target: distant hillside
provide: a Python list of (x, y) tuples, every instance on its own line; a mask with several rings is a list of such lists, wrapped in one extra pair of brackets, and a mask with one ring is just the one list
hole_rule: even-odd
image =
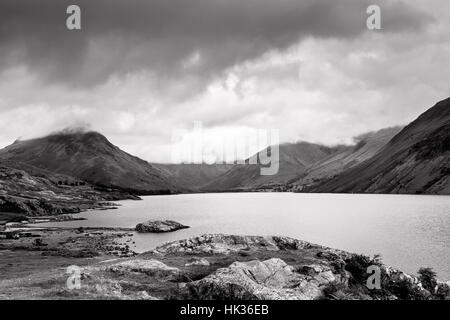
[(19, 162), (57, 173), (68, 175), (98, 185), (110, 187), (116, 187), (136, 192), (140, 194), (169, 193), (178, 191), (177, 187), (167, 173), (143, 160), (129, 154), (112, 144), (101, 134), (94, 132), (58, 133), (41, 138), (23, 141), (18, 141), (0, 151), (0, 160), (15, 162)]
[(313, 184), (319, 181), (333, 177), (342, 172), (351, 168), (372, 157), (392, 139), (397, 134), (402, 130), (402, 127), (385, 128), (375, 132), (366, 133), (355, 138), (356, 145), (343, 147), (338, 152), (334, 153), (314, 164), (300, 177), (292, 182), (294, 185), (305, 186)]
[(49, 215), (68, 213), (77, 213), (83, 210), (101, 207), (110, 205), (102, 201), (111, 201), (127, 199), (139, 199), (135, 196), (118, 190), (104, 190), (78, 179), (68, 176), (60, 174), (54, 174), (45, 170), (34, 167), (30, 165), (16, 162), (0, 161), (0, 221), (6, 218), (24, 219), (24, 216)]
[(210, 165), (206, 164), (152, 164), (156, 167), (163, 171), (174, 180), (177, 185), (187, 189), (195, 191), (200, 189), (202, 187), (230, 169), (233, 165), (225, 164), (214, 164)]
[(373, 157), (346, 171), (336, 177), (310, 189), (313, 192), (344, 192), (367, 193), (446, 194), (450, 194), (450, 98), (438, 103), (406, 127)]
[[(336, 152), (336, 148), (331, 148), (316, 144), (303, 142), (293, 143), (283, 144), (279, 146), (279, 171), (276, 175), (270, 176), (263, 176), (260, 171), (261, 165), (253, 165), (249, 164), (241, 165), (235, 165), (229, 170), (206, 185), (203, 189), (213, 191), (224, 191), (242, 189), (252, 189), (275, 185), (284, 184), (301, 174), (305, 172), (308, 167), (317, 162)], [(251, 158), (260, 157), (261, 153), (268, 151), (264, 150)]]

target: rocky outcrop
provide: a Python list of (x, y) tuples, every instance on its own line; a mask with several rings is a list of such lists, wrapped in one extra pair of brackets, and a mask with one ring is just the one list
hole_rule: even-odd
[[(105, 190), (75, 178), (59, 174), (52, 173), (32, 166), (19, 163), (0, 162), (0, 220), (3, 220), (4, 212), (10, 213), (7, 220), (14, 218), (11, 214), (31, 216), (56, 215), (71, 213), (78, 213), (87, 209), (110, 208), (115, 204), (105, 202), (123, 199), (140, 199), (128, 193), (111, 189)], [(25, 169), (16, 169), (21, 167)]]
[(17, 213), (22, 213), (26, 214), (30, 216), (37, 216), (49, 214), (56, 214), (77, 213), (82, 212), (80, 208), (76, 203), (70, 204), (66, 202), (57, 202), (53, 203), (39, 198), (27, 198), (16, 196), (2, 195), (4, 196), (0, 196), (0, 211), (10, 212)]
[(176, 231), (182, 229), (189, 228), (189, 226), (186, 226), (174, 221), (170, 220), (162, 220), (164, 221), (156, 220), (149, 220), (149, 221), (142, 223), (138, 224), (135, 228), (137, 232), (144, 233), (160, 233), (171, 232)]
[[(152, 259), (180, 258), (192, 257), (196, 260), (202, 259), (208, 261), (205, 265), (190, 262), (184, 264), (184, 278), (190, 280), (182, 285), (177, 298), (206, 300), (210, 299), (253, 300), (267, 299), (272, 300), (354, 299), (428, 299), (436, 296), (424, 289), (419, 279), (394, 268), (385, 265), (378, 259), (321, 246), (286, 237), (268, 236), (270, 237), (224, 235), (217, 234), (201, 236), (169, 243), (161, 246), (151, 252), (141, 255), (145, 258), (148, 254)], [(369, 266), (379, 267), (381, 278), (381, 289), (369, 289), (366, 283), (370, 274), (366, 273)], [(447, 285), (442, 285), (435, 291), (440, 292), (440, 297), (446, 296)]]
[[(272, 236), (262, 237), (264, 236), (242, 236), (234, 235), (212, 234), (208, 234), (168, 243), (158, 247), (152, 252), (158, 254), (180, 253), (201, 254), (226, 254), (248, 252), (260, 250), (268, 251), (291, 250), (296, 250), (313, 248), (326, 248), (304, 241), (286, 237)], [(344, 251), (329, 249), (330, 251), (346, 255)]]
[(327, 284), (342, 278), (338, 275), (333, 274), (330, 268), (325, 266), (310, 267), (317, 271), (312, 275), (307, 275), (297, 272), (296, 268), (287, 264), (282, 259), (274, 258), (262, 262), (257, 260), (246, 262), (235, 262), (228, 267), (217, 270), (216, 272), (202, 279), (189, 284), (190, 291), (194, 295), (196, 299), (221, 299), (244, 300), (311, 300), (319, 298), (322, 294), (322, 287)]
[[(62, 292), (66, 298), (171, 299), (206, 300), (212, 299), (235, 300), (311, 300), (318, 299), (387, 300), (398, 299), (413, 300), (450, 298), (450, 287), (448, 283), (436, 282), (436, 288), (422, 285), (420, 278), (412, 276), (384, 264), (376, 257), (372, 258), (329, 248), (290, 238), (273, 236), (269, 237), (224, 235), (206, 235), (169, 243), (132, 258), (110, 259), (97, 263), (90, 262), (81, 270), (82, 288), (75, 294), (66, 289), (67, 274), (63, 273), (60, 278), (50, 281), (56, 285), (52, 292), (39, 292), (39, 297), (49, 298)], [(75, 243), (89, 241), (88, 245), (93, 248), (106, 248), (123, 238), (104, 238), (101, 234), (96, 237), (87, 237), (83, 234), (67, 235), (69, 242), (62, 244), (68, 252), (80, 246)], [(366, 285), (370, 275), (367, 273), (368, 267), (378, 267), (380, 276), (380, 289), (370, 288)], [(61, 239), (47, 238), (42, 242), (49, 245), (44, 247), (32, 245), (32, 250), (49, 250), (56, 246), (60, 247)], [(41, 273), (24, 281), (26, 288), (39, 288), (44, 279)], [(4, 288), (0, 280), (0, 291), (17, 292), (17, 286)], [(20, 240), (2, 240), (12, 244)], [(36, 279), (37, 283), (32, 283), (30, 279)]]

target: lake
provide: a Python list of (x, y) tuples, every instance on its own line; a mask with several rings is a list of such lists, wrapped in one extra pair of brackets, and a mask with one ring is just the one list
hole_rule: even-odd
[(206, 233), (216, 233), (258, 235), (279, 235), (292, 237), (331, 247), (364, 254), (381, 254), (384, 262), (414, 275), (420, 267), (430, 266), (434, 269), (441, 280), (450, 280), (450, 196), (323, 194), (279, 193), (220, 193), (218, 194), (191, 194), (143, 197), (143, 201), (120, 201), (121, 206), (118, 210), (96, 211), (85, 212), (79, 215), (89, 220), (46, 224), (46, 226), (81, 226), (132, 227), (141, 222), (151, 219), (171, 219), (192, 227), (169, 234), (137, 234), (135, 238), (136, 244), (135, 250), (139, 252), (149, 250), (163, 243)]

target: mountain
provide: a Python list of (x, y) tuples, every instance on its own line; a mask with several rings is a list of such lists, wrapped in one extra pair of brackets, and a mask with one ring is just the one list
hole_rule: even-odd
[(306, 191), (317, 192), (342, 192), (365, 193), (394, 193), (417, 194), (450, 194), (450, 98), (438, 103), (407, 126), (399, 133), (385, 146), (371, 158), (331, 179), (311, 188)]
[(233, 165), (225, 164), (157, 164), (152, 164), (166, 173), (170, 177), (174, 180), (177, 185), (190, 190), (197, 191), (201, 189), (205, 185), (230, 169)]
[(316, 144), (303, 142), (293, 143), (281, 144), (279, 147), (279, 159), (276, 163), (279, 167), (278, 173), (274, 175), (261, 175), (261, 168), (265, 166), (258, 164), (248, 164), (250, 160), (260, 159), (262, 154), (270, 154), (270, 147), (260, 152), (245, 161), (247, 164), (235, 165), (229, 170), (212, 181), (203, 187), (204, 190), (213, 191), (218, 191), (241, 190), (271, 187), (272, 186), (287, 184), (292, 179), (305, 172), (308, 167), (317, 162), (336, 152), (336, 148), (331, 148)]
[(341, 149), (336, 152), (312, 165), (302, 176), (293, 181), (293, 185), (302, 187), (314, 184), (322, 180), (328, 179), (335, 176), (340, 173), (351, 168), (372, 157), (383, 147), (397, 134), (402, 130), (402, 127), (393, 127), (367, 133), (354, 138), (355, 142), (355, 145), (341, 147)]
[(55, 173), (67, 175), (98, 185), (106, 187), (120, 188), (141, 194), (176, 193), (178, 189), (175, 183), (167, 173), (143, 160), (129, 154), (125, 152), (110, 142), (102, 135), (96, 132), (61, 132), (40, 138), (15, 142), (0, 151), (0, 161), (7, 161), (26, 164)]

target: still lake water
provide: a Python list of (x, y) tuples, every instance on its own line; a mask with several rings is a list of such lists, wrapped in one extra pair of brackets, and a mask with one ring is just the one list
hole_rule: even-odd
[(135, 236), (136, 246), (135, 250), (140, 252), (152, 249), (165, 242), (207, 233), (243, 234), (248, 235), (282, 235), (352, 252), (368, 254), (381, 254), (385, 263), (397, 267), (406, 272), (415, 274), (420, 267), (428, 266), (433, 267), (441, 280), (450, 280), (450, 196), (394, 195), (313, 194), (278, 193), (222, 193), (218, 194), (193, 194), (143, 197), (143, 201), (121, 201), (119, 210), (91, 211), (79, 214), (89, 220), (46, 224), (48, 226), (81, 226), (132, 227), (141, 222), (152, 219), (170, 219), (191, 226), (191, 228), (167, 234), (139, 234)]

